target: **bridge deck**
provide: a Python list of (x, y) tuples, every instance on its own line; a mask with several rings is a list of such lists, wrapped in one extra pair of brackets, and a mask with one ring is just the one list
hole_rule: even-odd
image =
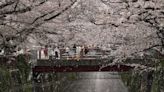
[[(65, 59), (61, 59), (49, 60), (39, 59), (41, 60), (37, 60), (37, 65), (35, 66), (69, 66), (84, 65), (101, 65), (107, 63), (111, 63), (112, 61), (105, 59), (79, 59), (81, 60), (71, 59), (67, 60)], [(107, 62), (104, 62), (105, 61)]]
[[(123, 65), (111, 65), (103, 67), (103, 66), (112, 62), (111, 60), (103, 59), (86, 59), (74, 60), (76, 59), (72, 60), (65, 60), (67, 59), (60, 60), (54, 59), (56, 60), (41, 60), (41, 59), (37, 61), (37, 65), (33, 68), (33, 72), (45, 73), (46, 72), (85, 72), (102, 71), (115, 71), (117, 72), (128, 71), (133, 68), (134, 68), (134, 67)], [(104, 62), (105, 61), (107, 62)]]
[(33, 72), (43, 73), (54, 72), (94, 72), (96, 71), (101, 72), (99, 71), (103, 72), (101, 71), (116, 72), (121, 72), (128, 71), (134, 68), (134, 67), (123, 65), (118, 65), (120, 66), (116, 65), (109, 66), (103, 67), (98, 65), (94, 65), (90, 66), (89, 64), (89, 66), (85, 65), (80, 65), (78, 66), (36, 66), (33, 68)]

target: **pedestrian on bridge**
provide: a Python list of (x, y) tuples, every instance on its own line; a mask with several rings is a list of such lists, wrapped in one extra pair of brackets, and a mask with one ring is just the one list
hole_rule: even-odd
[(49, 59), (48, 52), (48, 46), (46, 45), (44, 49), (44, 53), (45, 59)]
[(24, 54), (24, 50), (20, 47), (19, 46), (16, 52), (17, 57), (19, 55)]
[(86, 55), (89, 51), (88, 47), (86, 46), (84, 46), (84, 54)]
[(70, 48), (67, 46), (65, 49), (66, 54), (69, 56)]
[(67, 56), (67, 60), (69, 58), (70, 48), (68, 46), (65, 48), (65, 52)]
[(42, 47), (40, 48), (38, 54), (39, 52), (39, 59), (45, 59), (44, 48)]
[(76, 44), (73, 45), (73, 50), (76, 55)]
[(55, 57), (55, 59), (60, 59), (60, 51), (59, 47), (55, 47), (54, 51)]
[(0, 49), (0, 55), (4, 55), (4, 49)]
[(76, 59), (79, 61), (82, 49), (81, 46), (77, 46), (76, 49)]

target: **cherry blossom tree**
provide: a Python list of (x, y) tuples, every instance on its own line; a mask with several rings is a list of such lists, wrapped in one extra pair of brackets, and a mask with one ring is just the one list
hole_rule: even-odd
[[(14, 39), (16, 46), (22, 44), (26, 44), (30, 42), (38, 44), (58, 43), (59, 42), (65, 45), (69, 45), (74, 43), (79, 42), (87, 44), (93, 44), (107, 49), (111, 49), (112, 51), (111, 55), (121, 59), (126, 58), (135, 54), (143, 52), (150, 49), (155, 48), (162, 53), (164, 41), (163, 40), (164, 35), (163, 30), (164, 30), (163, 7), (163, 0), (86, 0), (39, 0), (2, 0), (0, 6), (0, 20), (1, 31), (0, 29), (1, 44), (6, 44), (7, 39)], [(116, 50), (112, 50), (113, 46)]]
[[(36, 0), (38, 1), (32, 0), (4, 0), (0, 1), (0, 28), (1, 46), (6, 46), (6, 44), (11, 45), (11, 44), (8, 43), (13, 43), (15, 44), (11, 46), (15, 47), (27, 41), (27, 40), (31, 35), (35, 37), (42, 36), (44, 37), (43, 34), (58, 34), (53, 30), (54, 31), (45, 30), (45, 25), (46, 25), (50, 22), (54, 22), (53, 24), (60, 25), (61, 25), (59, 19), (57, 18), (71, 8), (76, 2), (76, 0), (66, 0), (65, 2), (61, 0), (55, 0), (57, 1), (49, 0)], [(54, 20), (58, 21), (58, 23), (56, 22)]]
[(110, 47), (114, 46), (118, 49), (112, 53), (114, 56), (118, 56), (118, 58), (128, 58), (126, 57), (132, 56), (136, 53), (144, 52), (150, 49), (156, 48), (160, 53), (163, 49), (164, 44), (163, 43), (163, 30), (164, 26), (163, 5), (164, 2), (161, 0), (90, 0), (84, 1), (86, 0), (80, 0), (73, 10), (71, 11), (77, 11), (72, 13), (71, 13), (72, 21), (69, 25), (80, 26), (75, 30), (80, 29), (78, 30), (76, 36), (75, 34), (76, 39), (83, 39), (86, 43), (95, 44), (102, 46)]

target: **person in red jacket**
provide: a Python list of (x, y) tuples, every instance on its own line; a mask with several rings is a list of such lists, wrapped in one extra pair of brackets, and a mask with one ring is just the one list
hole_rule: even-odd
[(47, 60), (49, 56), (48, 55), (48, 46), (46, 45), (44, 49), (45, 60), (46, 58)]

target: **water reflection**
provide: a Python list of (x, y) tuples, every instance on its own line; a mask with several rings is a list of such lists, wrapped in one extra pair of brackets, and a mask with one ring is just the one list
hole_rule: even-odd
[(128, 92), (127, 88), (125, 86), (122, 81), (120, 77), (117, 73), (103, 72), (82, 72), (80, 73), (58, 73), (49, 77), (52, 80), (50, 81), (46, 81), (44, 80), (45, 76), (42, 76), (41, 82), (39, 83), (35, 83), (33, 84), (34, 88), (33, 91), (36, 92)]

